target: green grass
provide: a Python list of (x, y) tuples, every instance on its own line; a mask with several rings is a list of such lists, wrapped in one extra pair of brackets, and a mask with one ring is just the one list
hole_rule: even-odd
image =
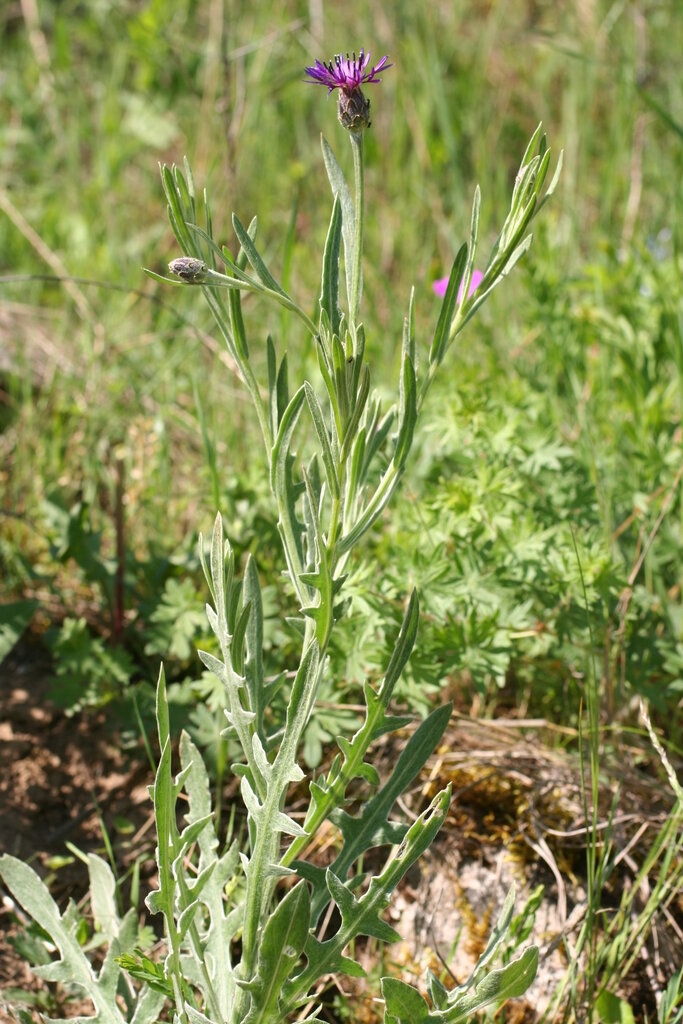
[[(266, 583), (278, 582), (279, 556), (254, 418), (197, 294), (161, 286), (142, 275), (143, 265), (162, 273), (176, 253), (163, 209), (157, 164), (191, 158), (197, 182), (211, 193), (217, 235), (234, 248), (230, 212), (246, 223), (257, 212), (261, 250), (306, 311), (314, 309), (330, 202), (318, 141), (322, 130), (344, 161), (347, 156), (333, 101), (301, 82), (305, 63), (360, 44), (393, 61), (380, 87), (370, 87), (374, 118), (367, 145), (365, 315), (379, 390), (397, 377), (402, 320), (414, 284), (418, 343), (424, 359), (438, 306), (430, 282), (445, 273), (467, 231), (473, 189), (482, 184), (482, 244), (492, 245), (524, 143), (540, 119), (565, 162), (561, 185), (539, 224), (531, 253), (467, 332), (430, 398), (429, 423), (391, 518), (369, 543), (383, 570), (351, 580), (352, 612), (332, 651), (336, 673), (350, 686), (383, 663), (391, 632), (385, 616), (414, 581), (423, 591), (422, 643), (402, 692), (409, 705), (423, 709), (445, 683), (466, 707), (476, 692), (489, 710), (518, 706), (574, 727), (589, 667), (596, 659), (602, 755), (610, 751), (619, 729), (636, 726), (636, 697), (645, 696), (671, 750), (681, 755), (679, 706), (683, 687), (683, 505), (680, 498), (683, 391), (683, 313), (680, 272), (683, 87), (678, 70), (683, 31), (673, 3), (551, 5), (422, 3), (319, 5), (293, 2), (92, 2), (41, 0), (38, 23), (25, 22), (19, 3), (0, 11), (0, 482), (0, 560), (6, 599), (39, 598), (37, 625), (47, 630), (76, 692), (87, 675), (94, 687), (79, 702), (114, 699), (122, 688), (111, 679), (151, 680), (158, 656), (175, 641), (170, 678), (196, 677), (195, 645), (204, 629), (192, 615), (203, 603), (195, 552), (197, 530), (207, 531), (220, 503), (236, 552), (254, 551)], [(314, 352), (295, 324), (251, 297), (244, 304), (254, 346), (270, 332), (287, 343), (290, 362), (314, 373)], [(115, 615), (116, 521), (119, 466), (124, 471), (126, 643), (118, 650), (107, 646)], [(289, 606), (267, 589), (271, 670), (287, 665), (290, 639), (280, 623)], [(312, 724), (306, 755), (313, 764), (337, 726), (332, 713)], [(196, 712), (195, 728), (210, 744), (213, 724)], [(330, 703), (353, 697), (340, 687), (329, 694)]]

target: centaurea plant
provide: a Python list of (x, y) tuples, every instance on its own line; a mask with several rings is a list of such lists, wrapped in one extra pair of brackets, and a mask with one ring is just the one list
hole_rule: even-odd
[[(199, 751), (185, 732), (179, 741), (180, 772), (174, 776), (164, 669), (157, 685), (156, 714), (161, 753), (152, 790), (157, 832), (158, 887), (146, 897), (147, 908), (164, 921), (164, 957), (157, 963), (136, 947), (136, 910), (118, 917), (112, 871), (98, 856), (89, 856), (93, 917), (108, 951), (97, 971), (76, 938), (74, 907), (62, 914), (30, 867), (7, 855), (0, 860), (0, 874), (16, 900), (51, 937), (59, 958), (35, 969), (42, 977), (76, 984), (94, 1002), (96, 1022), (152, 1024), (169, 1002), (179, 1024), (276, 1024), (288, 1020), (319, 1021), (315, 997), (331, 974), (363, 975), (347, 948), (360, 935), (392, 943), (398, 936), (382, 915), (404, 874), (434, 840), (449, 811), (450, 785), (441, 790), (410, 825), (390, 814), (438, 744), (449, 721), (450, 705), (435, 709), (411, 735), (384, 783), (366, 755), (376, 738), (405, 728), (409, 720), (391, 713), (392, 694), (416, 641), (419, 613), (417, 593), (410, 594), (393, 653), (380, 684), (364, 683), (365, 717), (355, 735), (338, 737), (338, 751), (326, 774), (308, 779), (309, 806), (301, 823), (286, 812), (289, 787), (305, 779), (299, 760), (303, 732), (314, 710), (332, 632), (344, 614), (343, 587), (354, 548), (382, 514), (402, 478), (428, 391), (453, 341), (530, 245), (529, 224), (556, 185), (559, 170), (542, 196), (551, 157), (539, 125), (526, 150), (514, 186), (509, 213), (484, 270), (476, 279), (480, 192), (475, 190), (469, 239), (455, 256), (423, 371), (418, 364), (413, 291), (404, 321), (397, 402), (385, 410), (372, 388), (361, 316), (364, 206), (363, 141), (371, 106), (360, 88), (391, 67), (386, 56), (375, 67), (364, 51), (305, 69), (310, 81), (339, 91), (339, 117), (352, 142), (354, 195), (330, 146), (323, 137), (322, 153), (333, 196), (316, 313), (311, 317), (277, 281), (256, 247), (256, 218), (247, 227), (233, 214), (238, 254), (215, 242), (207, 196), (201, 226), (190, 164), (161, 168), (171, 225), (183, 254), (169, 264), (174, 285), (199, 287), (252, 399), (261, 433), (288, 579), (299, 609), (300, 661), (288, 698), (285, 724), (275, 730), (268, 709), (279, 681), (265, 679), (263, 660), (263, 612), (258, 569), (250, 557), (241, 581), (219, 512), (208, 547), (199, 546), (210, 599), (206, 614), (217, 641), (217, 653), (199, 652), (203, 663), (222, 683), (228, 729), (243, 753), (233, 770), (239, 778), (247, 825), (245, 841), (222, 844), (215, 826), (207, 772)], [(511, 892), (487, 947), (469, 979), (449, 992), (434, 975), (427, 976), (428, 1001), (418, 990), (392, 977), (381, 981), (388, 1024), (452, 1024), (525, 991), (535, 975), (538, 953), (533, 946), (503, 967), (491, 967), (512, 917)], [(314, 341), (320, 376), (290, 389), (286, 356), (269, 336), (266, 343), (267, 389), (263, 390), (253, 367), (241, 303), (242, 292), (255, 293), (288, 309)], [(312, 855), (318, 835), (328, 820), (339, 832), (339, 845), (333, 862), (324, 870)], [(302, 416), (312, 425), (315, 450), (304, 464), (294, 451)], [(349, 813), (350, 791), (365, 785), (369, 793), (358, 814)], [(371, 850), (376, 873), (368, 877), (359, 866)], [(324, 924), (336, 906), (336, 925)], [(346, 308), (339, 291), (344, 276)]]

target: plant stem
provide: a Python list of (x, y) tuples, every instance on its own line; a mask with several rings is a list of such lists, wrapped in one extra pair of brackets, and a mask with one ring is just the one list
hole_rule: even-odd
[[(215, 287), (226, 287), (259, 294), (264, 294), (298, 316), (311, 335), (315, 338), (318, 332), (316, 326), (309, 316), (300, 308), (296, 302), (283, 292), (273, 290), (246, 278), (238, 278), (209, 269), (203, 284), (204, 288)], [(176, 281), (164, 278), (169, 283), (177, 285)]]
[(364, 182), (363, 131), (350, 133), (354, 162), (355, 192), (355, 214), (353, 260), (350, 299), (350, 323), (355, 342), (355, 332), (358, 321), (362, 287), (362, 260), (364, 209)]

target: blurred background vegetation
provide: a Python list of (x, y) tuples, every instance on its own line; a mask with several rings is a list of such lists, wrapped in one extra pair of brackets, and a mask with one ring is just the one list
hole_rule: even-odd
[[(280, 556), (254, 418), (198, 293), (165, 288), (142, 274), (143, 265), (161, 272), (176, 254), (162, 204), (157, 163), (189, 159), (211, 197), (217, 236), (232, 246), (230, 213), (259, 218), (260, 247), (305, 309), (314, 310), (330, 202), (318, 143), (323, 130), (347, 169), (350, 156), (332, 98), (302, 82), (305, 64), (362, 46), (395, 65), (368, 91), (374, 107), (368, 142), (365, 317), (379, 392), (397, 378), (402, 318), (414, 284), (419, 343), (425, 353), (440, 302), (431, 291), (467, 233), (473, 189), (482, 184), (482, 247), (493, 243), (526, 141), (540, 119), (566, 162), (558, 191), (538, 223), (532, 252), (471, 325), (430, 399), (426, 425), (401, 495), (351, 582), (352, 608), (336, 639), (328, 714), (310, 726), (307, 755), (315, 764), (354, 683), (381, 666), (411, 584), (425, 592), (421, 642), (402, 692), (412, 708), (422, 708), (445, 686), (464, 709), (510, 707), (575, 722), (579, 687), (596, 664), (606, 719), (632, 720), (634, 696), (644, 693), (679, 744), (683, 657), (681, 601), (683, 337), (677, 216), (681, 196), (683, 105), (681, 18), (672, 2), (643, 2), (373, 3), (156, 0), (21, 0), (0, 10), (0, 557), (4, 594), (2, 654), (28, 623), (56, 655), (54, 696), (69, 710), (124, 700), (133, 682), (145, 693), (162, 655), (187, 707), (211, 685), (199, 676), (194, 647), (206, 641), (195, 542), (220, 507), (238, 554), (254, 551), (267, 588), (272, 670), (287, 667), (289, 599), (279, 584)], [(288, 319), (251, 298), (244, 302), (253, 351), (271, 330), (295, 366), (315, 374), (311, 344)]]

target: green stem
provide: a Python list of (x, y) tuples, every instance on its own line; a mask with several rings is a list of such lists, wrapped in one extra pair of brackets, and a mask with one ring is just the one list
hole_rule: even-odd
[(350, 317), (351, 327), (355, 337), (355, 329), (358, 323), (362, 286), (363, 225), (364, 219), (364, 181), (363, 132), (350, 132), (354, 161), (355, 193), (355, 213), (353, 258), (350, 299)]
[(246, 361), (240, 361), (239, 368), (244, 380), (245, 384), (251, 395), (261, 430), (267, 458), (269, 457), (273, 442), (272, 431), (269, 418), (261, 399), (258, 383), (255, 377), (250, 364)]
[[(312, 336), (317, 337), (318, 331), (317, 327), (308, 315), (300, 308), (296, 302), (283, 292), (268, 288), (250, 280), (232, 277), (213, 270), (208, 270), (205, 278), (201, 281), (204, 288), (215, 287), (230, 288), (265, 295), (277, 302), (285, 308), (297, 315)], [(164, 279), (171, 283), (176, 284), (176, 282), (169, 279)]]
[(434, 362), (429, 364), (427, 371), (421, 383), (418, 394), (417, 401), (418, 418), (429, 390), (434, 380), (440, 364)]

